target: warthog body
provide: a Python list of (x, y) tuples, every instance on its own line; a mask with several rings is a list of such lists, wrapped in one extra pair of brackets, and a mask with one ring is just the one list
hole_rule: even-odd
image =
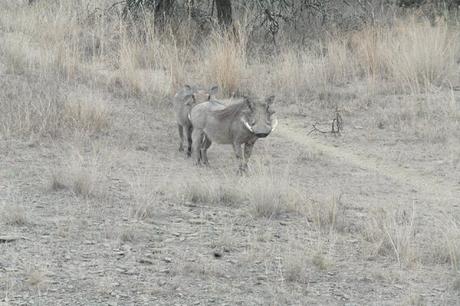
[(266, 137), (276, 128), (277, 120), (272, 118), (273, 111), (272, 106), (274, 99), (274, 95), (262, 101), (258, 101), (251, 98), (244, 98), (242, 102), (237, 103), (227, 106), (217, 101), (213, 100), (196, 105), (192, 110), (190, 114), (190, 120), (193, 126), (192, 138), (193, 146), (193, 158), (197, 164), (203, 163), (208, 165), (207, 151), (212, 142), (223, 144), (232, 144), (236, 157), (240, 161), (239, 170), (244, 172), (247, 168), (247, 162), (252, 152), (253, 147), (257, 139)]
[(194, 86), (185, 85), (182, 89), (177, 92), (173, 98), (173, 105), (177, 123), (180, 140), (179, 145), (179, 151), (184, 151), (184, 145), (183, 147), (184, 138), (184, 134), (188, 144), (187, 151), (187, 156), (190, 156), (191, 150), (192, 138), (191, 140), (192, 127), (191, 123), (189, 119), (189, 114), (193, 106), (201, 102), (204, 102), (210, 100), (211, 96), (217, 93), (218, 87), (214, 86), (208, 90), (199, 88)]

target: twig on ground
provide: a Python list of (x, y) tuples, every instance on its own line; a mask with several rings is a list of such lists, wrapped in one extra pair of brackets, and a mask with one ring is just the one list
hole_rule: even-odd
[(343, 120), (339, 110), (336, 106), (335, 115), (333, 119), (332, 118), (331, 126), (331, 130), (329, 131), (319, 129), (317, 126), (320, 123), (316, 122), (312, 125), (313, 129), (306, 135), (308, 135), (312, 134), (314, 132), (318, 132), (323, 134), (327, 134), (330, 133), (334, 135), (338, 135), (340, 136), (343, 129)]

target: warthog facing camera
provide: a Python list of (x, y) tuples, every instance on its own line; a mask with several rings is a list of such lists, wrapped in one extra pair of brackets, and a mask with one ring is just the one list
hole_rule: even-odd
[(247, 170), (247, 163), (252, 151), (254, 145), (257, 139), (266, 137), (276, 128), (278, 121), (271, 117), (274, 113), (272, 106), (274, 100), (274, 96), (270, 96), (262, 101), (252, 98), (245, 97), (242, 102), (237, 103), (227, 106), (217, 101), (213, 100), (199, 104), (192, 108), (190, 115), (190, 120), (193, 126), (192, 138), (193, 148), (193, 157), (196, 164), (204, 163), (208, 165), (207, 151), (212, 142), (223, 144), (232, 144), (236, 157), (240, 161), (239, 170), (243, 171)]
[(212, 95), (216, 94), (218, 90), (218, 86), (212, 86), (209, 90), (200, 88), (195, 86), (184, 85), (182, 89), (177, 92), (173, 98), (173, 105), (176, 117), (176, 118), (180, 140), (179, 147), (180, 152), (184, 151), (184, 145), (183, 147), (184, 137), (184, 133), (188, 144), (187, 152), (187, 156), (191, 156), (191, 147), (192, 141), (191, 136), (192, 130), (192, 126), (189, 119), (189, 114), (193, 106), (197, 104), (202, 102), (209, 101)]

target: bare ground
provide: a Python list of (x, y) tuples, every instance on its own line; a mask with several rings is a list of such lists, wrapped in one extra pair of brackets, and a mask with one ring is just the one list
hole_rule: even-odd
[[(73, 135), (61, 138), (10, 138), (0, 142), (0, 204), (14, 209), (20, 216), (15, 222), (0, 222), (0, 234), (5, 242), (0, 244), (0, 301), (7, 305), (153, 305), (216, 305), (401, 304), (458, 304), (460, 297), (458, 263), (445, 259), (443, 237), (437, 228), (459, 218), (460, 175), (459, 168), (460, 145), (457, 131), (442, 143), (412, 140), (390, 129), (380, 129), (373, 124), (358, 127), (348, 124), (341, 137), (318, 134), (306, 135), (319, 115), (293, 116), (289, 107), (279, 102), (280, 129), (269, 137), (257, 142), (249, 178), (238, 178), (235, 173), (236, 165), (230, 147), (214, 145), (210, 151), (211, 169), (198, 169), (177, 150), (176, 129), (169, 109), (157, 107), (136, 98), (121, 98), (108, 91), (84, 84), (73, 86), (63, 83), (64, 92), (93, 92), (110, 103), (110, 127), (96, 136)], [(256, 217), (245, 199), (227, 204), (190, 201), (183, 183), (194, 177), (209, 178), (220, 184), (242, 180), (249, 185), (260, 178), (254, 174), (257, 168), (272, 169), (277, 184), (288, 179), (312, 203), (335, 215), (332, 221), (317, 221), (314, 214), (287, 212), (272, 218)], [(393, 213), (399, 214), (390, 220), (382, 237), (389, 236), (393, 245), (386, 249), (368, 237), (377, 223)], [(40, 82), (32, 77), (10, 75), (0, 71), (0, 89), (19, 88), (18, 84)], [(73, 185), (52, 185), (62, 173), (73, 176)], [(348, 113), (344, 117), (346, 123), (361, 122), (359, 113)], [(75, 188), (79, 176), (85, 187)], [(13, 99), (21, 93), (12, 93), (8, 97)], [(413, 216), (413, 225), (407, 226)]]

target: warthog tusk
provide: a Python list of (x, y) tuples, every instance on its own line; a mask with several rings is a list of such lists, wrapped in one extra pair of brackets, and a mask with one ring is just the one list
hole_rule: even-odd
[(241, 121), (248, 130), (252, 133), (254, 133), (253, 129), (249, 124), (247, 121), (242, 118), (241, 117)]
[(190, 111), (187, 115), (187, 116), (190, 122), (191, 120), (191, 114)]
[(275, 117), (273, 124), (272, 123), (272, 127), (271, 131), (273, 132), (276, 128), (278, 124), (278, 121)]

